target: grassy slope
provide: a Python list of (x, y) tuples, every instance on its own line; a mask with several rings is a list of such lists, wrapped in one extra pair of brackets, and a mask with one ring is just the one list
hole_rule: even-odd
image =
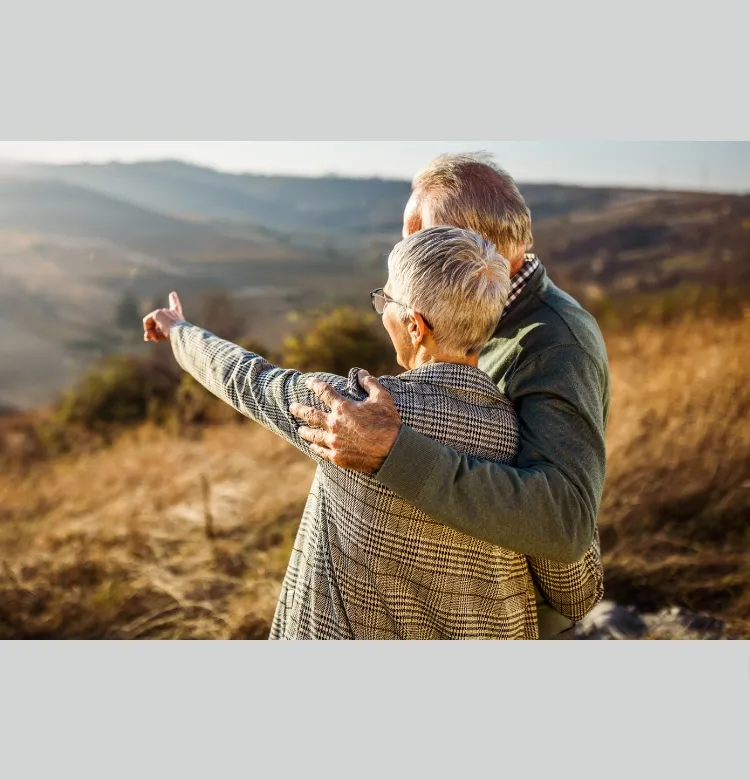
[[(31, 468), (22, 478), (10, 472), (0, 474), (0, 636), (103, 637), (264, 637), (268, 631), (280, 582), (313, 471), (312, 463), (254, 423), (208, 429), (198, 438), (182, 438), (146, 427), (121, 438), (111, 449)], [(613, 407), (608, 435), (609, 477), (601, 518), (607, 597), (648, 608), (678, 603), (726, 618), (743, 636), (750, 636), (750, 369), (750, 329), (748, 319), (727, 324), (683, 323), (664, 329), (645, 327), (608, 337), (613, 379)], [(216, 536), (206, 538), (202, 477), (208, 482)]]
[[(313, 464), (260, 427), (250, 423), (208, 430), (201, 439), (178, 439), (162, 431), (144, 428), (120, 439), (111, 449), (39, 467), (19, 483), (10, 476), (0, 477), (0, 553), (5, 569), (0, 574), (0, 636), (53, 637), (247, 637), (266, 635), (293, 536), (313, 473)], [(214, 538), (207, 538), (202, 480), (209, 485)]]

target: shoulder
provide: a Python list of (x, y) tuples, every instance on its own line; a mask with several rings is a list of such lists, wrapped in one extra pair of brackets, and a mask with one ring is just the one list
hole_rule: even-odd
[(459, 371), (446, 370), (444, 364), (431, 373), (428, 367), (416, 380), (410, 371), (401, 376), (382, 376), (378, 381), (391, 395), (400, 412), (421, 415), (459, 414), (462, 418), (480, 421), (486, 418), (500, 421), (504, 424), (512, 423), (517, 417), (516, 411), (510, 399), (497, 385), (487, 373), (475, 367), (461, 366)]
[(540, 320), (547, 322), (552, 326), (548, 335), (552, 335), (552, 341), (549, 346), (560, 346), (564, 345), (577, 346), (588, 353), (594, 361), (606, 360), (606, 352), (603, 336), (596, 320), (579, 302), (548, 279), (547, 284), (534, 293), (535, 309)]
[(530, 292), (522, 319), (507, 328), (500, 327), (496, 335), (502, 338), (518, 339), (518, 368), (542, 357), (566, 357), (593, 363), (602, 374), (608, 374), (608, 361), (604, 339), (596, 319), (570, 295), (558, 287), (547, 276), (542, 284)]
[[(323, 374), (317, 374), (318, 377), (332, 385), (342, 395), (349, 400), (362, 401), (368, 399), (368, 393), (361, 385), (359, 381), (359, 374), (362, 369), (358, 367), (352, 367), (346, 377)], [(389, 393), (395, 397), (414, 390), (413, 383), (405, 381), (397, 376), (385, 375), (374, 377)]]
[[(367, 400), (368, 394), (359, 381), (359, 374), (362, 369), (358, 367), (352, 367), (345, 376), (341, 376), (324, 372), (317, 372), (301, 375), (302, 382), (310, 378), (315, 378), (328, 384), (347, 400), (360, 401)], [(393, 395), (408, 391), (410, 383), (406, 382), (395, 376), (386, 375), (374, 378)]]

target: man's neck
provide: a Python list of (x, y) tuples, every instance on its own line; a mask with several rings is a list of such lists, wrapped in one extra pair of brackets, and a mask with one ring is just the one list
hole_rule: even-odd
[(523, 267), (526, 261), (526, 254), (525, 252), (520, 255), (516, 257), (509, 261), (510, 267), (510, 274), (511, 278), (517, 274)]

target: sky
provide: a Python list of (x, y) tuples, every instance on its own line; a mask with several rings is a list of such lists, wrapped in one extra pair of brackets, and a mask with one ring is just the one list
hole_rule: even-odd
[(417, 170), (440, 153), (483, 150), (493, 153), (500, 164), (520, 182), (540, 182), (591, 185), (613, 185), (749, 193), (750, 189), (750, 142), (515, 142), (503, 141), (345, 142), (0, 142), (0, 160), (64, 163), (179, 159), (227, 171), (274, 174), (327, 175), (410, 179)]

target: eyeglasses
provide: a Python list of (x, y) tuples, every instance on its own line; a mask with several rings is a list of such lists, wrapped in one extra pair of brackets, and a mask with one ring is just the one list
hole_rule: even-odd
[[(385, 307), (388, 303), (392, 303), (402, 307), (403, 308), (408, 309), (411, 308), (393, 299), (384, 292), (383, 288), (378, 288), (370, 292), (371, 302), (374, 310), (378, 315), (382, 316), (384, 312)], [(425, 317), (421, 315), (426, 326), (431, 330), (433, 330), (432, 326)]]

